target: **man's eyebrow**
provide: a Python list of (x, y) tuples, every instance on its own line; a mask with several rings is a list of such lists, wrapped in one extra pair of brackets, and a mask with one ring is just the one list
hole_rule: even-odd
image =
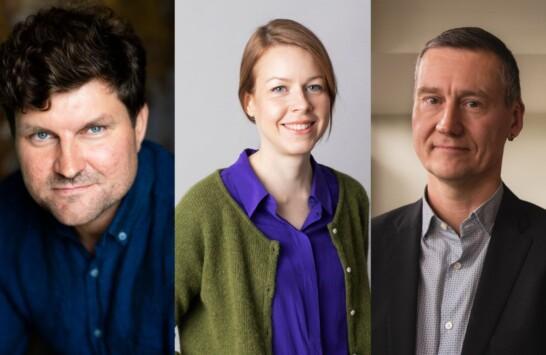
[(440, 92), (441, 91), (440, 89), (436, 87), (423, 86), (418, 88), (417, 87), (416, 93), (417, 95), (428, 94), (436, 94)]
[[(17, 131), (22, 133), (24, 135), (31, 134), (39, 132), (51, 132), (51, 130), (45, 127), (40, 124), (35, 124), (24, 122), (17, 127)], [(113, 117), (109, 114), (105, 113), (91, 119), (84, 124), (82, 128), (83, 129), (98, 125), (103, 125), (110, 124)]]
[[(477, 90), (464, 90), (457, 92), (457, 96), (461, 97), (474, 96), (482, 97), (486, 98), (489, 97), (489, 96), (485, 90), (479, 89)], [(420, 87), (416, 90), (417, 95), (430, 94), (437, 94), (441, 93), (441, 91), (438, 87), (434, 87), (422, 86), (424, 87)]]
[(20, 127), (17, 128), (17, 131), (22, 133), (26, 135), (27, 134), (31, 134), (44, 131), (49, 133), (49, 130), (40, 126), (41, 125), (35, 125), (26, 123), (22, 123)]

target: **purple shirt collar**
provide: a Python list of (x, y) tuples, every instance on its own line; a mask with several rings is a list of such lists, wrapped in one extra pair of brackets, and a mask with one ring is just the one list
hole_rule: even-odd
[[(234, 198), (245, 212), (250, 219), (260, 204), (270, 195), (256, 175), (251, 166), (249, 160), (249, 156), (256, 152), (256, 150), (250, 149), (245, 149), (234, 164), (222, 171), (222, 175), (233, 181), (239, 181), (236, 185), (232, 186), (233, 188), (232, 194), (236, 195)], [(311, 191), (309, 201), (317, 201), (321, 206), (329, 215), (333, 215), (333, 202), (330, 195), (327, 182), (324, 171), (327, 168), (317, 163), (311, 155), (310, 159), (313, 172)]]

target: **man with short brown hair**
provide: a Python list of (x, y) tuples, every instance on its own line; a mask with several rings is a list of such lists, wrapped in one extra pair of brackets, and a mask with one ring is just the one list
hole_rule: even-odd
[(512, 54), (502, 41), (484, 29), (467, 27), (448, 30), (428, 42), (420, 55), (416, 66), (412, 123), (414, 149), (427, 173), (427, 184), (423, 199), (375, 218), (372, 222), (372, 344), (373, 354), (473, 354), (546, 354), (546, 224), (546, 211), (539, 207), (520, 200), (502, 183), (501, 172), (504, 144), (517, 138), (523, 126), (524, 105), (521, 99), (518, 67)]

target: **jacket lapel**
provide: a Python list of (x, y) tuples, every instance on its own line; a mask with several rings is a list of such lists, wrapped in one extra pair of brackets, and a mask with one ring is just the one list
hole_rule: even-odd
[(506, 303), (512, 287), (518, 275), (530, 247), (532, 238), (526, 232), (527, 219), (521, 208), (521, 201), (504, 185), (504, 193), (493, 230), (490, 243), (485, 260), (469, 321), (463, 346), (462, 355), (483, 354), (485, 351)]
[(397, 238), (393, 245), (389, 266), (389, 275), (392, 287), (391, 297), (389, 302), (391, 309), (389, 323), (389, 343), (391, 347), (390, 353), (395, 355), (414, 354), (415, 350), (416, 324), (417, 292), (419, 273), (419, 254), (422, 218), (422, 202), (420, 200), (408, 207), (409, 211), (400, 215), (396, 224), (394, 232)]

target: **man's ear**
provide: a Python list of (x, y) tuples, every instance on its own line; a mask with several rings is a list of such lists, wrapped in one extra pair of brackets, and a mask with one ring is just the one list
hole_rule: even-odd
[(510, 128), (510, 137), (514, 138), (518, 136), (521, 131), (523, 127), (523, 119), (525, 110), (525, 106), (521, 100), (517, 100), (513, 105), (512, 110), (512, 122)]
[(148, 118), (149, 112), (147, 104), (144, 104), (138, 113), (134, 124), (135, 136), (137, 148), (137, 151), (140, 151), (141, 144), (146, 134)]

